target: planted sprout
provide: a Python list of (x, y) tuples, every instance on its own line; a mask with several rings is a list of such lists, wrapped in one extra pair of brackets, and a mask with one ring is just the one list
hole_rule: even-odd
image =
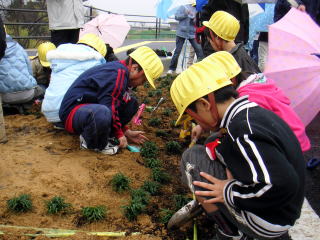
[(151, 181), (145, 181), (142, 187), (142, 189), (143, 189), (149, 193), (153, 196), (155, 196), (159, 194), (160, 188), (161, 185), (157, 182)]
[(169, 108), (167, 108), (163, 111), (163, 115), (167, 116), (171, 116), (172, 112), (173, 111)]
[(160, 214), (160, 222), (164, 224), (167, 224), (174, 213), (175, 212), (169, 209), (161, 209)]
[(155, 92), (152, 90), (148, 92), (148, 97), (154, 97), (155, 96)]
[(170, 177), (165, 171), (160, 168), (153, 168), (152, 171), (152, 179), (157, 182), (162, 183), (168, 183), (170, 181)]
[(162, 90), (161, 89), (157, 89), (155, 90), (154, 91), (154, 95), (160, 97), (162, 94)]
[(127, 190), (130, 189), (129, 183), (130, 185), (130, 179), (121, 173), (116, 173), (118, 174), (115, 174), (110, 182), (111, 182), (112, 187), (114, 191), (118, 192), (122, 192)]
[(180, 144), (178, 142), (174, 141), (171, 141), (167, 142), (165, 147), (166, 151), (166, 153), (170, 155), (181, 154), (182, 150), (182, 148)]
[(129, 205), (123, 206), (122, 207), (124, 210), (124, 214), (126, 218), (130, 221), (133, 221), (137, 219), (137, 216), (143, 212), (146, 206), (140, 202), (136, 201), (137, 202), (131, 201)]
[(162, 161), (158, 159), (154, 158), (145, 158), (144, 161), (146, 167), (151, 168), (162, 167)]
[(153, 107), (147, 107), (146, 106), (145, 111), (151, 113), (153, 111)]
[(154, 142), (148, 141), (144, 143), (140, 151), (142, 157), (147, 158), (156, 158), (158, 153), (158, 149), (157, 145)]
[(169, 133), (163, 130), (156, 130), (155, 134), (156, 134), (157, 137), (169, 137)]
[(18, 197), (14, 198), (13, 198), (7, 201), (7, 206), (9, 210), (17, 213), (30, 211), (31, 210), (33, 206), (32, 207), (32, 202), (30, 198), (30, 195), (24, 194), (23, 194)]
[(56, 196), (51, 199), (52, 200), (47, 201), (46, 205), (47, 207), (47, 212), (50, 214), (56, 214), (60, 212), (65, 211), (69, 208), (71, 207), (71, 205), (70, 203), (66, 203), (64, 199), (62, 197)]
[(141, 188), (135, 190), (134, 191), (133, 189), (131, 194), (132, 200), (132, 202), (139, 202), (143, 204), (143, 205), (147, 205), (149, 202), (150, 198), (150, 194), (148, 192)]
[(144, 88), (150, 88), (151, 86), (147, 80), (144, 84)]
[(105, 219), (107, 211), (105, 207), (106, 206), (97, 206), (93, 207), (86, 207), (82, 208), (82, 215), (84, 219), (88, 222), (92, 222), (99, 221)]
[(174, 195), (173, 200), (174, 198), (175, 205), (175, 209), (176, 211), (183, 207), (184, 206), (192, 200), (192, 199), (187, 197), (187, 196), (176, 194), (178, 195)]
[(174, 128), (178, 127), (175, 125), (176, 121), (175, 120), (171, 120), (170, 123), (170, 127)]
[(170, 80), (169, 80), (165, 78), (163, 79), (162, 79), (160, 83), (159, 88), (162, 88), (170, 86), (170, 82), (171, 84)]
[(150, 99), (146, 97), (145, 99), (144, 97), (143, 103), (148, 104), (150, 104)]
[(155, 127), (160, 126), (161, 122), (162, 121), (158, 118), (151, 118), (148, 123), (149, 126)]

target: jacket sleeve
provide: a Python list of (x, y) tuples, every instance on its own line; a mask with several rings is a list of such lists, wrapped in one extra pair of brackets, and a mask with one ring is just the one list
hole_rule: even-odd
[[(299, 183), (298, 175), (284, 154), (276, 148), (274, 144), (270, 144), (268, 140), (260, 138), (253, 134), (249, 135), (245, 135), (234, 140), (240, 156), (239, 161), (243, 161), (237, 171), (234, 175), (236, 180), (230, 182), (225, 186), (224, 193), (225, 202), (230, 207), (247, 211), (256, 211), (263, 208), (267, 208), (275, 206), (280, 206), (284, 204), (296, 193), (296, 189), (298, 189)], [(239, 181), (240, 177), (243, 181)]]
[(188, 15), (186, 11), (186, 8), (184, 6), (180, 6), (182, 7), (178, 8), (177, 12), (175, 14), (175, 19), (179, 21), (180, 21), (188, 17)]

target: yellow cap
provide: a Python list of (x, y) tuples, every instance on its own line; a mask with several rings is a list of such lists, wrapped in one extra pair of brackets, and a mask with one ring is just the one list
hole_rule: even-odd
[(216, 11), (211, 17), (209, 21), (204, 21), (203, 24), (205, 26), (212, 30), (213, 32), (221, 38), (227, 41), (233, 41), (236, 37), (240, 29), (240, 24), (238, 20), (232, 15), (224, 11)]
[(206, 61), (209, 64), (217, 64), (224, 69), (229, 79), (231, 79), (235, 77), (241, 72), (241, 68), (232, 54), (226, 51), (219, 51), (217, 52), (216, 52), (203, 59), (202, 61)]
[(77, 42), (80, 43), (85, 44), (92, 47), (93, 48), (97, 51), (104, 57), (106, 56), (107, 50), (106, 46), (104, 42), (101, 38), (94, 34), (90, 33), (83, 35), (79, 41)]
[(191, 103), (204, 96), (221, 88), (232, 84), (225, 72), (217, 65), (213, 65), (207, 64), (204, 60), (193, 65), (179, 75), (173, 82), (170, 90), (170, 94), (173, 101), (179, 113), (179, 116), (175, 124), (179, 124), (180, 121), (186, 109)]
[(163, 72), (164, 68), (161, 60), (158, 56), (151, 48), (144, 46), (138, 48), (130, 54), (128, 55), (133, 59), (141, 66), (144, 71), (146, 77), (152, 87), (155, 88), (154, 80), (160, 77)]
[(37, 49), (38, 53), (39, 60), (42, 66), (45, 67), (49, 67), (50, 65), (50, 64), (47, 60), (46, 56), (48, 51), (55, 50), (56, 48), (56, 47), (53, 43), (49, 42), (44, 42), (39, 45)]

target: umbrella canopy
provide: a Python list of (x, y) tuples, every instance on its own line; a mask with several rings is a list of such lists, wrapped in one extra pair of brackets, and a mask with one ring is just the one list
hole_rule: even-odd
[(278, 0), (233, 0), (242, 4), (246, 4), (259, 3), (274, 3)]
[(130, 26), (123, 15), (111, 14), (101, 14), (90, 21), (85, 24), (83, 29), (80, 32), (80, 39), (84, 35), (88, 33), (92, 33), (97, 35), (102, 38), (105, 43), (109, 44), (112, 48), (116, 48), (120, 47), (123, 43), (130, 29)]
[(320, 51), (320, 29), (308, 14), (292, 8), (287, 15), (280, 20), (269, 27), (269, 49), (267, 65), (265, 71), (266, 76), (274, 80), (280, 88), (284, 91), (291, 101), (291, 105), (302, 121), (305, 125), (309, 124), (320, 110), (320, 103), (319, 99), (320, 93), (320, 58), (316, 56)]
[(187, 5), (194, 3), (194, 1), (190, 0), (160, 0), (157, 2), (156, 9), (156, 15), (157, 17), (163, 19), (161, 20), (165, 20), (174, 15), (180, 6)]

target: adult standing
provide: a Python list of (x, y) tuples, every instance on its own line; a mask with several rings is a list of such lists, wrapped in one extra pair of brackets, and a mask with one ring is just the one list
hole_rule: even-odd
[(168, 74), (170, 74), (174, 73), (177, 67), (179, 55), (180, 55), (185, 40), (189, 40), (196, 53), (197, 57), (200, 61), (203, 57), (203, 53), (200, 45), (196, 42), (195, 37), (195, 30), (194, 19), (196, 14), (196, 10), (194, 6), (191, 5), (193, 4), (188, 4), (180, 7), (178, 9), (175, 15), (175, 20), (179, 21), (178, 26), (176, 33), (176, 48), (170, 64)]
[[(6, 35), (5, 30), (1, 17), (0, 18), (0, 61), (5, 54), (6, 44)], [(0, 143), (3, 143), (7, 141), (5, 129), (4, 122), (2, 107), (1, 94), (0, 96)]]
[[(209, 0), (207, 4), (203, 8), (201, 12), (201, 16), (200, 18), (201, 22), (208, 21), (215, 12), (221, 10), (229, 13), (235, 17), (240, 23), (240, 30), (235, 40), (236, 43), (241, 43), (242, 41), (245, 45), (248, 41), (249, 35), (249, 15), (248, 4), (241, 4), (233, 0)], [(205, 56), (207, 56), (214, 52), (214, 51), (211, 47), (209, 42), (205, 39), (203, 39), (202, 44), (201, 43)]]
[(84, 8), (82, 0), (48, 0), (47, 3), (47, 9), (49, 20), (49, 28), (51, 32), (51, 42), (57, 46), (57, 48), (60, 44), (67, 43), (77, 43), (79, 38), (79, 32), (84, 23)]

